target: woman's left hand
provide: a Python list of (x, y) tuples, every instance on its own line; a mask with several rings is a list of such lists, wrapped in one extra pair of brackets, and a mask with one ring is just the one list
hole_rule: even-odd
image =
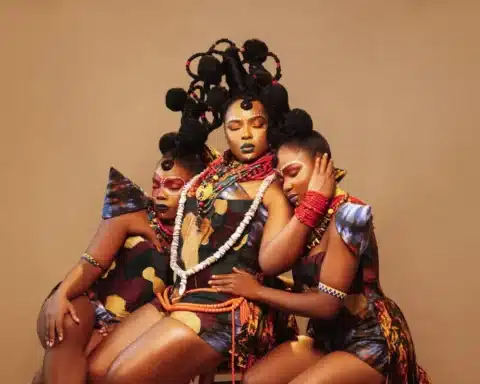
[(238, 269), (234, 267), (233, 269), (233, 273), (220, 275), (212, 275), (209, 285), (218, 291), (218, 292), (227, 293), (253, 300), (257, 298), (259, 290), (262, 286), (255, 277), (247, 272)]

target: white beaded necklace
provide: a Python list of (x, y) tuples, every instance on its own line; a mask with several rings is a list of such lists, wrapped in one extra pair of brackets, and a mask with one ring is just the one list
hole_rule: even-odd
[(238, 240), (247, 226), (253, 218), (260, 204), (267, 189), (275, 179), (276, 173), (265, 178), (258, 190), (254, 200), (251, 205), (244, 218), (235, 231), (225, 243), (212, 255), (200, 263), (187, 270), (183, 270), (177, 263), (178, 257), (178, 252), (179, 240), (185, 205), (187, 198), (187, 193), (193, 184), (201, 175), (198, 175), (190, 180), (182, 189), (176, 216), (171, 247), (170, 261), (170, 265), (176, 276), (180, 277), (179, 295), (183, 295), (186, 289), (187, 282), (187, 278), (208, 267), (223, 257)]

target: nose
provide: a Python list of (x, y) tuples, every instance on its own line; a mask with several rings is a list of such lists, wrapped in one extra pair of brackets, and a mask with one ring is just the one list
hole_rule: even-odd
[(155, 189), (152, 194), (155, 200), (165, 200), (167, 197), (165, 191), (166, 190), (162, 187)]
[(242, 140), (246, 140), (251, 139), (253, 138), (252, 131), (252, 130), (249, 124), (246, 124), (243, 129), (242, 132)]
[(293, 186), (291, 182), (287, 180), (284, 180), (283, 182), (283, 186), (282, 186), (284, 194), (287, 194), (292, 190)]

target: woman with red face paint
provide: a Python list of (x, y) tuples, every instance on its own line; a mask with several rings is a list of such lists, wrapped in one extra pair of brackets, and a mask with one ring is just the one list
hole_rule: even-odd
[(360, 384), (364, 383), (427, 384), (431, 380), (417, 364), (414, 347), (409, 328), (399, 307), (383, 293), (379, 281), (378, 252), (373, 229), (371, 207), (336, 186), (345, 175), (344, 171), (334, 168), (328, 143), (320, 134), (314, 131), (311, 119), (305, 119), (301, 128), (285, 125), (277, 137), (278, 153), (278, 169), (282, 179), (284, 192), (295, 209), (296, 218), (312, 231), (306, 248), (293, 266), (294, 292), (287, 292), (263, 286), (250, 274), (237, 270), (230, 274), (212, 277), (211, 286), (219, 291), (244, 297), (267, 304), (273, 307), (310, 318), (307, 335), (293, 342), (286, 343), (277, 348), (245, 374), (244, 384), (280, 384), (284, 383), (303, 384), (343, 383)]
[[(37, 326), (38, 336), (45, 350), (43, 367), (36, 376), (34, 382), (61, 383), (86, 383), (87, 357), (114, 330), (115, 326), (138, 308), (154, 299), (156, 293), (162, 292), (166, 285), (171, 284), (172, 277), (169, 265), (169, 250), (172, 237), (172, 221), (175, 216), (181, 189), (194, 175), (202, 171), (207, 163), (214, 159), (215, 153), (206, 146), (195, 144), (196, 137), (185, 137), (181, 132), (164, 135), (159, 142), (162, 155), (153, 175), (152, 196), (148, 197), (140, 188), (114, 168), (110, 169), (109, 179), (103, 209), (103, 219), (90, 245), (63, 281), (54, 288), (43, 305), (38, 318)], [(147, 327), (158, 320), (159, 313), (154, 307), (148, 316), (143, 316), (139, 327)], [(123, 348), (118, 341), (115, 348)]]

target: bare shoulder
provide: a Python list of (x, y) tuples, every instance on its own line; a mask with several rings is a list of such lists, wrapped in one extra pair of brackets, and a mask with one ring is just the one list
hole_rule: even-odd
[(272, 204), (277, 204), (281, 206), (290, 206), (287, 199), (283, 192), (282, 184), (276, 179), (268, 188), (265, 193), (263, 200), (264, 205), (268, 208), (268, 207), (274, 205)]

